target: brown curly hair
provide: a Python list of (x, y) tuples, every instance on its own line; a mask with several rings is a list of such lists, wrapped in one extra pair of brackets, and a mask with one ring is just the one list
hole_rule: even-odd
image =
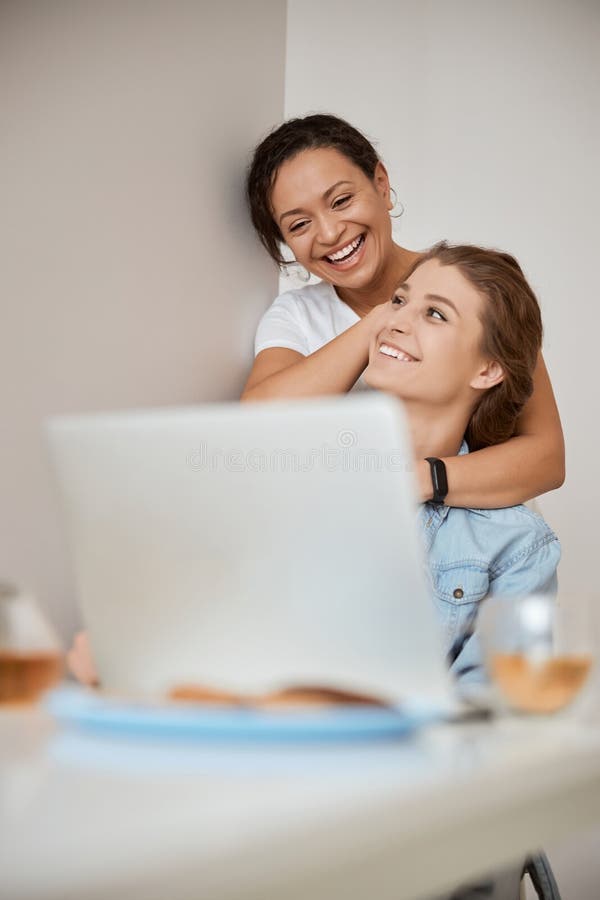
[(283, 257), (280, 245), (285, 241), (274, 219), (271, 204), (271, 195), (276, 176), (282, 164), (304, 150), (324, 148), (332, 148), (337, 150), (363, 171), (368, 178), (373, 180), (377, 164), (380, 159), (372, 144), (360, 131), (341, 118), (327, 114), (314, 114), (288, 120), (268, 134), (255, 148), (246, 178), (246, 196), (252, 221), (261, 242), (273, 260), (280, 266), (288, 265), (289, 261)]
[(412, 272), (426, 260), (436, 259), (443, 265), (456, 266), (461, 273), (486, 300), (481, 317), (483, 327), (482, 354), (503, 366), (504, 380), (484, 392), (467, 427), (465, 438), (472, 451), (507, 440), (514, 435), (517, 419), (533, 391), (533, 375), (541, 348), (543, 331), (540, 308), (537, 299), (516, 259), (507, 253), (470, 245), (451, 245), (441, 241), (419, 259)]

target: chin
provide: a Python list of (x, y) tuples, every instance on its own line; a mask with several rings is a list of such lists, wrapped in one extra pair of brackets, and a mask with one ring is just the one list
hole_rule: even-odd
[(385, 374), (377, 371), (378, 370), (370, 365), (365, 370), (362, 377), (363, 381), (371, 388), (377, 390), (385, 391), (389, 393), (393, 393), (393, 390), (389, 383), (389, 378), (386, 378)]
[(383, 373), (371, 370), (370, 365), (365, 371), (363, 375), (363, 381), (371, 388), (395, 397), (400, 400), (404, 399), (401, 391), (395, 381), (390, 378), (388, 373)]
[(351, 270), (348, 272), (349, 278), (352, 282), (351, 288), (355, 290), (367, 289), (373, 280), (373, 274), (369, 271), (365, 271), (362, 265), (357, 271), (353, 272)]

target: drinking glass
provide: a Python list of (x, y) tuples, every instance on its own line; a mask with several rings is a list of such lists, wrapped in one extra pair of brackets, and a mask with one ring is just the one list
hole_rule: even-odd
[(54, 685), (61, 677), (63, 670), (61, 647), (57, 637), (33, 596), (8, 583), (0, 583), (0, 703), (34, 702), (47, 689)]
[(492, 597), (485, 600), (480, 613), (477, 629), (479, 633), (486, 667), (500, 705), (520, 712), (535, 713), (553, 713), (565, 707), (576, 697), (586, 681), (594, 663), (596, 644), (592, 615), (595, 604), (587, 593), (573, 593), (558, 597), (539, 594), (516, 597)]

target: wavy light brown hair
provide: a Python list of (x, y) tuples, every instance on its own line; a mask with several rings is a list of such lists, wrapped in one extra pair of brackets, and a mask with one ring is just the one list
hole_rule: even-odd
[(328, 148), (337, 150), (358, 167), (369, 179), (373, 181), (379, 157), (371, 142), (357, 129), (344, 120), (330, 114), (315, 114), (288, 120), (268, 134), (255, 148), (246, 179), (246, 195), (252, 221), (261, 242), (273, 260), (281, 267), (291, 263), (282, 256), (281, 244), (285, 243), (281, 232), (274, 219), (271, 204), (271, 196), (274, 183), (282, 164), (305, 150)]
[(540, 308), (537, 299), (516, 259), (507, 253), (470, 245), (451, 245), (441, 241), (420, 258), (413, 270), (429, 259), (436, 259), (443, 265), (455, 266), (485, 300), (481, 317), (483, 332), (481, 351), (487, 358), (495, 360), (502, 366), (504, 377), (502, 381), (484, 392), (474, 411), (464, 436), (472, 451), (507, 440), (514, 435), (517, 419), (533, 391), (533, 375), (541, 348), (543, 331)]

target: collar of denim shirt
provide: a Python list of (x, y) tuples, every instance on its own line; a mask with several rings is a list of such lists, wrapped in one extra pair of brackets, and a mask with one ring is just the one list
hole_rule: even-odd
[[(421, 528), (425, 544), (426, 552), (430, 549), (438, 529), (442, 523), (447, 517), (451, 507), (441, 504), (434, 503), (430, 500), (420, 505), (418, 512), (418, 518)], [(469, 453), (469, 449), (465, 440), (463, 440), (457, 455), (464, 455)]]

